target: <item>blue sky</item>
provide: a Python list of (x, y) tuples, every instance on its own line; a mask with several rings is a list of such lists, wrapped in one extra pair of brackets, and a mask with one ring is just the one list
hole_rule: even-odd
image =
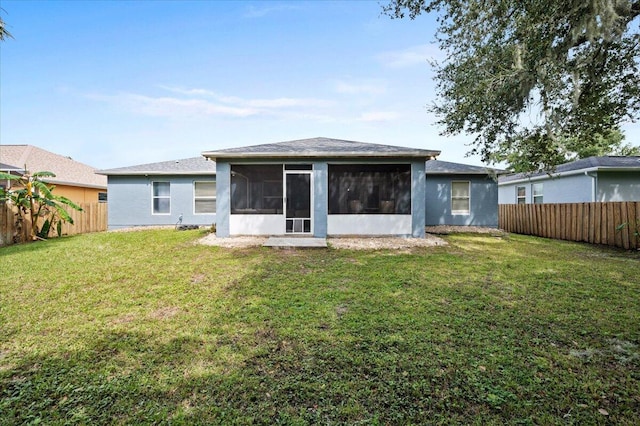
[(382, 15), (379, 1), (240, 2), (236, 1), (52, 1), (0, 0), (4, 20), (14, 37), (0, 44), (0, 144), (32, 144), (102, 169), (197, 156), (202, 151), (320, 136), (440, 150), (442, 160), (481, 164), (478, 157), (465, 157), (470, 136), (441, 137), (426, 106), (434, 101), (434, 84), (428, 60), (440, 57), (433, 40), (435, 16), (422, 16), (415, 20), (394, 20)]

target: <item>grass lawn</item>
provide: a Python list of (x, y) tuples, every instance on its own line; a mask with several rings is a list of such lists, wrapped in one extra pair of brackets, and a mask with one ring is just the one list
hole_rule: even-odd
[(139, 232), (90, 234), (0, 249), (0, 424), (32, 423), (61, 424), (411, 424), (426, 423), (505, 424), (638, 424), (640, 407), (640, 255), (599, 247), (520, 236), (454, 235), (446, 237), (450, 246), (418, 249), (406, 254), (390, 251), (227, 249), (192, 244), (203, 234), (199, 231), (156, 230)]

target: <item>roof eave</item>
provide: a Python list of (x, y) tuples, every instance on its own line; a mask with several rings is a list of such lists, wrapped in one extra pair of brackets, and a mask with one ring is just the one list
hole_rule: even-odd
[(418, 158), (422, 159), (439, 156), (441, 151), (428, 151), (418, 152), (414, 151), (398, 152), (378, 152), (374, 153), (358, 152), (337, 152), (333, 151), (308, 153), (292, 152), (255, 152), (251, 153), (247, 152), (230, 153), (211, 151), (207, 152), (203, 152), (202, 155), (213, 160), (224, 159), (278, 159), (288, 157), (294, 159), (329, 158), (369, 158), (373, 159), (380, 158)]
[(504, 185), (516, 183), (521, 183), (542, 180), (552, 178), (550, 179), (566, 176), (585, 174), (586, 173), (611, 171), (616, 172), (628, 172), (640, 171), (640, 168), (636, 167), (623, 167), (601, 166), (584, 168), (562, 172), (538, 175), (534, 176), (524, 177), (517, 179), (499, 182), (499, 185)]
[(96, 189), (102, 189), (106, 190), (107, 186), (105, 185), (89, 184), (73, 182), (64, 181), (53, 179), (43, 178), (43, 181), (50, 184), (55, 185), (61, 185), (78, 187)]
[(165, 175), (163, 176), (172, 175), (215, 175), (217, 171), (173, 171), (175, 172), (167, 171), (114, 171), (105, 170), (96, 172), (98, 174), (108, 176), (138, 176), (161, 175)]
[(481, 176), (490, 175), (498, 175), (505, 174), (502, 172), (497, 172), (490, 170), (484, 171), (486, 172), (480, 171), (469, 172), (463, 171), (445, 171), (447, 172), (439, 171), (427, 171), (426, 174), (429, 175), (477, 175)]

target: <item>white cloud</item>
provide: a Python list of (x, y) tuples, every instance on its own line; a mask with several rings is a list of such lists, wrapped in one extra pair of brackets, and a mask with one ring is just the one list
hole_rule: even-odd
[(292, 4), (277, 4), (264, 7), (260, 7), (252, 6), (247, 7), (245, 12), (243, 15), (244, 18), (260, 18), (272, 13), (276, 12), (292, 10), (298, 10), (301, 8), (299, 6)]
[(386, 93), (387, 89), (385, 82), (381, 80), (369, 79), (364, 79), (351, 82), (340, 80), (335, 82), (334, 88), (337, 93), (348, 94), (380, 95)]
[(207, 89), (185, 88), (176, 87), (172, 86), (167, 86), (161, 85), (157, 87), (159, 87), (170, 92), (190, 96), (195, 96), (212, 97), (216, 98), (220, 96), (216, 93)]
[(287, 98), (287, 97), (268, 99), (245, 99), (240, 97), (224, 95), (207, 89), (196, 89), (192, 88), (188, 89), (168, 86), (160, 86), (161, 88), (174, 93), (190, 96), (213, 98), (219, 102), (244, 107), (266, 108), (269, 109), (297, 107), (328, 107), (334, 104), (327, 100), (312, 98)]
[(397, 120), (400, 116), (400, 114), (396, 112), (390, 111), (372, 111), (368, 112), (362, 113), (358, 119), (358, 121), (367, 122), (385, 122)]
[(302, 107), (320, 107), (322, 108), (331, 106), (333, 103), (329, 101), (311, 98), (275, 98), (273, 99), (257, 99), (242, 101), (247, 105), (260, 108), (279, 108)]
[(211, 116), (244, 117), (256, 115), (260, 112), (255, 109), (244, 107), (237, 107), (217, 104), (206, 100), (198, 99), (182, 99), (171, 97), (154, 97), (129, 93), (122, 93), (115, 95), (88, 95), (89, 98), (106, 102), (139, 114), (152, 116), (169, 117), (202, 115)]
[(114, 95), (87, 95), (88, 98), (109, 103), (117, 107), (140, 114), (163, 117), (204, 116), (235, 117), (266, 116), (277, 117), (315, 117), (319, 120), (327, 120), (327, 115), (318, 114), (316, 110), (334, 106), (333, 102), (324, 99), (308, 98), (294, 98), (284, 97), (269, 99), (245, 99), (240, 97), (223, 95), (213, 91), (205, 89), (161, 86), (161, 88), (179, 96), (154, 96), (132, 93), (121, 93)]
[(405, 68), (417, 65), (428, 65), (429, 61), (436, 60), (441, 60), (444, 58), (443, 54), (438, 48), (436, 44), (426, 44), (422, 45), (414, 46), (401, 50), (384, 52), (377, 55), (377, 59), (387, 66), (393, 68)]

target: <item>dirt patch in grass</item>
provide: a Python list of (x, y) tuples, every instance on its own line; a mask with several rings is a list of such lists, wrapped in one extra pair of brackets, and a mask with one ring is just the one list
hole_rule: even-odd
[(154, 319), (158, 319), (162, 320), (171, 318), (178, 314), (178, 312), (181, 310), (177, 307), (171, 306), (167, 307), (164, 307), (157, 310), (151, 313), (149, 316)]
[(191, 278), (191, 283), (194, 284), (199, 284), (203, 282), (206, 278), (207, 277), (206, 274), (200, 273), (196, 273), (198, 274), (194, 274)]
[(126, 314), (115, 318), (112, 322), (112, 324), (124, 324), (129, 323), (135, 320), (136, 316), (133, 314)]

